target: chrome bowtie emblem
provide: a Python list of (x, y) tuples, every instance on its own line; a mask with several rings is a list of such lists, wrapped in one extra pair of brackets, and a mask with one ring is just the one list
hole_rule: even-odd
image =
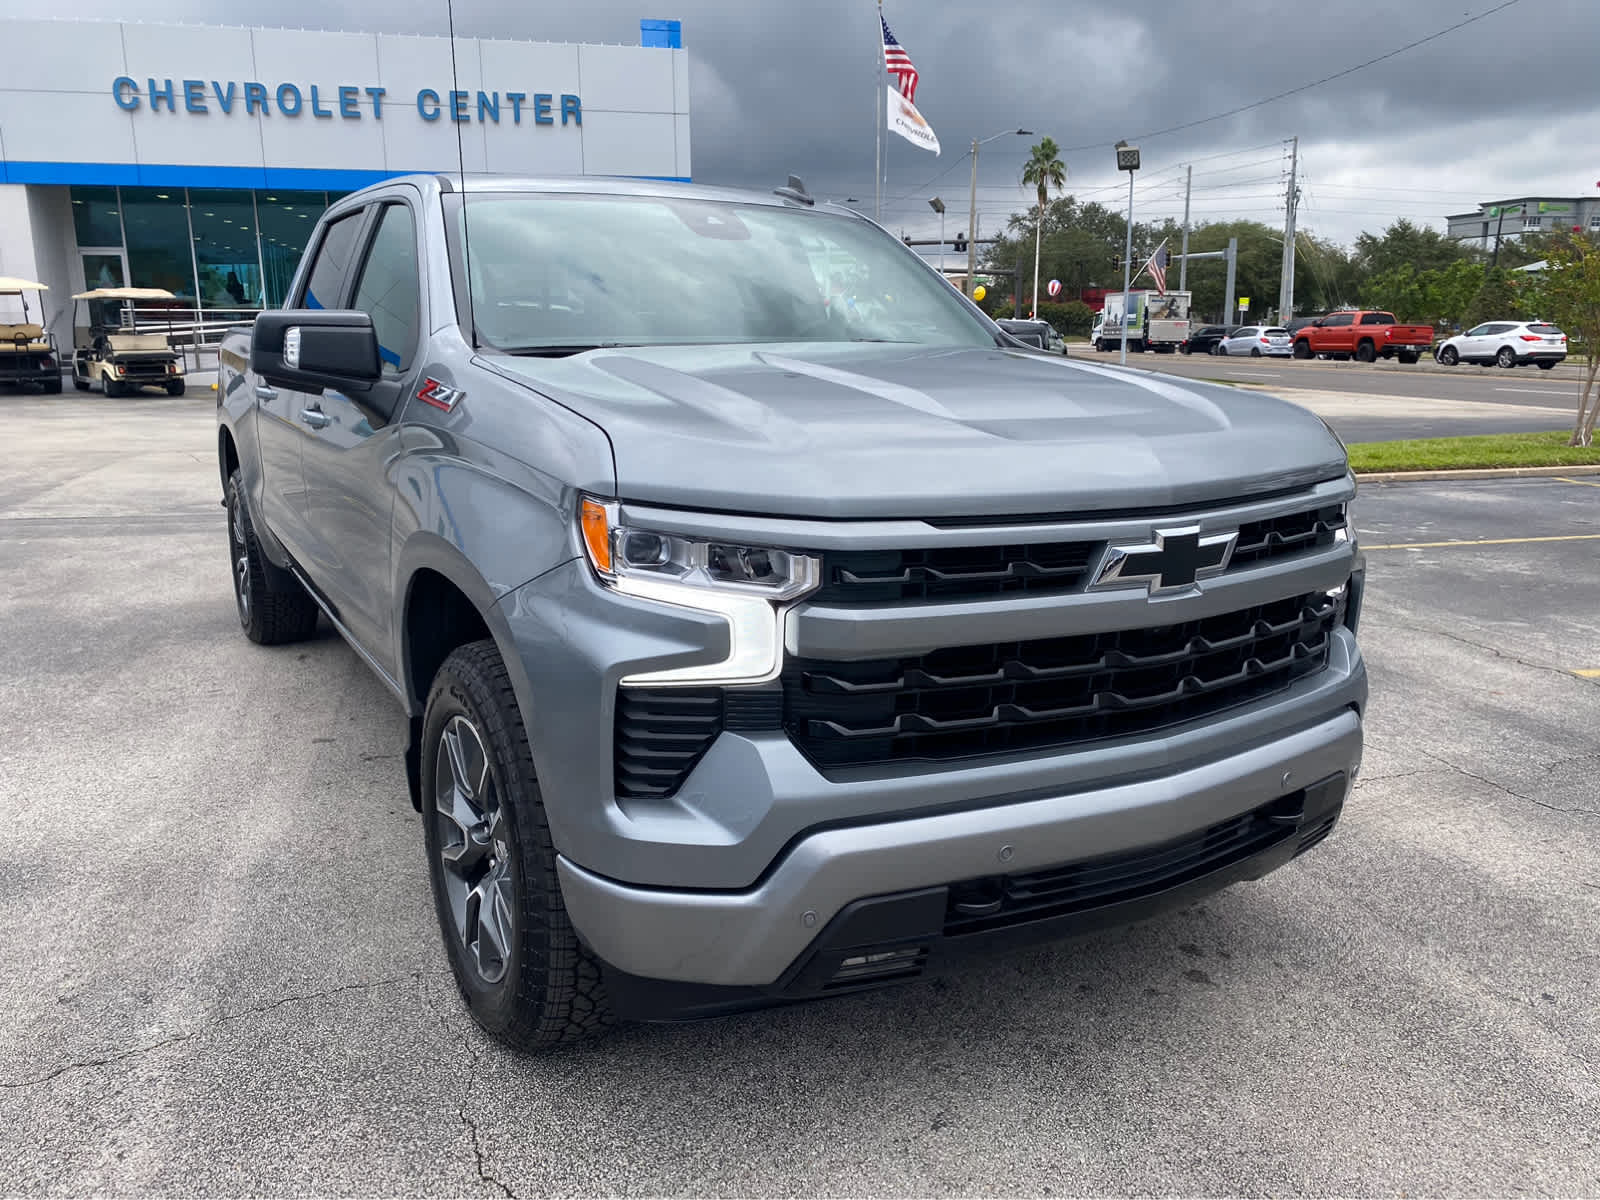
[(1090, 585), (1092, 590), (1147, 582), (1150, 595), (1193, 587), (1199, 579), (1220, 574), (1228, 565), (1238, 538), (1237, 531), (1202, 535), (1198, 526), (1154, 530), (1152, 542), (1108, 545)]

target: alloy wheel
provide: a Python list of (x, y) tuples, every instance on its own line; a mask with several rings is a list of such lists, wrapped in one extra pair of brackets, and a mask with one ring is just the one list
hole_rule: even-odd
[(231, 506), (230, 521), (233, 555), (233, 569), (236, 597), (241, 624), (248, 629), (250, 618), (250, 562), (247, 532), (244, 526), (241, 503), (236, 496)]
[(484, 741), (475, 725), (464, 715), (451, 716), (440, 735), (435, 757), (435, 815), (446, 896), (466, 958), (484, 984), (496, 984), (505, 978), (515, 933), (515, 897), (508, 826), (497, 794)]

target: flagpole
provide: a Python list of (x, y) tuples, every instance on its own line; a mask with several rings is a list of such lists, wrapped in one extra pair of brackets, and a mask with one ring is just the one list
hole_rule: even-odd
[(875, 29), (875, 68), (874, 72), (875, 90), (876, 139), (874, 176), (875, 188), (874, 219), (881, 221), (883, 161), (883, 133), (887, 118), (884, 109), (886, 98), (883, 80), (884, 44), (882, 33), (882, 0), (877, 0), (876, 10), (881, 23)]

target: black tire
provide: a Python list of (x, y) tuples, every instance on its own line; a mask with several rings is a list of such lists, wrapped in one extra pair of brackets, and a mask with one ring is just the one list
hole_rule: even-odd
[(1373, 363), (1376, 358), (1375, 344), (1370, 341), (1363, 341), (1358, 346), (1355, 353), (1356, 360), (1365, 363)]
[[(483, 640), (457, 648), (444, 660), (430, 688), (423, 724), (421, 773), (425, 842), (436, 909), (450, 965), (465, 1004), (483, 1030), (519, 1050), (536, 1051), (594, 1036), (614, 1023), (598, 962), (582, 947), (566, 913), (556, 873), (556, 856), (523, 722), (506, 669), (492, 641)], [(440, 774), (455, 777), (444, 737), (451, 730), (461, 746), (469, 733), (477, 739), (483, 766), (472, 752), (457, 760), (473, 763), (477, 795), (465, 804), (454, 792), (440, 807)], [(497, 876), (491, 895), (505, 901), (511, 927), (502, 934), (509, 950), (501, 957), (491, 952), (487, 968), (483, 966), (485, 927), (477, 920), (471, 898)], [(470, 846), (478, 883), (445, 864), (445, 851)], [(470, 836), (448, 811), (483, 817), (481, 837)], [(476, 929), (476, 954), (469, 948), (462, 929)]]
[(45, 394), (61, 394), (63, 389), (62, 381), (58, 375), (55, 379), (44, 381), (43, 390)]
[(1251, 357), (1259, 358), (1262, 357), (1262, 353), (1258, 347), (1252, 347), (1250, 354)]
[(185, 394), (186, 388), (186, 382), (182, 379), (167, 382), (166, 387), (166, 391), (169, 396), (177, 397)]
[(252, 524), (244, 494), (241, 474), (236, 468), (230, 476), (227, 493), (230, 559), (230, 571), (241, 627), (250, 641), (263, 645), (283, 644), (308, 638), (315, 632), (319, 610), (312, 598), (290, 577), (286, 585), (273, 580), (282, 572), (270, 571)]
[(1418, 352), (1405, 351), (1397, 351), (1396, 356), (1401, 364), (1408, 365), (1415, 364), (1419, 361), (1420, 355)]
[(127, 386), (121, 382), (106, 377), (103, 382), (103, 393), (108, 398), (116, 398), (125, 395), (127, 391)]
[(1192, 351), (1188, 343), (1186, 342), (1180, 346), (1181, 353), (1186, 356), (1190, 355)]
[(74, 389), (80, 392), (87, 392), (91, 390), (90, 383), (74, 374), (72, 378)]
[(1211, 356), (1221, 356), (1225, 353), (1220, 342), (1212, 344), (1208, 351)]
[(1509, 346), (1504, 346), (1497, 353), (1495, 360), (1500, 368), (1512, 369), (1516, 367), (1517, 363), (1515, 350)]
[(1456, 347), (1452, 346), (1445, 346), (1439, 351), (1438, 360), (1441, 364), (1452, 367), (1457, 365), (1460, 361), (1459, 353)]
[(1313, 356), (1309, 342), (1302, 340), (1297, 340), (1293, 346), (1293, 357), (1298, 360), (1310, 360)]
[(1557, 363), (1553, 360), (1544, 360), (1538, 362), (1536, 364), (1540, 370), (1550, 370), (1554, 368)]

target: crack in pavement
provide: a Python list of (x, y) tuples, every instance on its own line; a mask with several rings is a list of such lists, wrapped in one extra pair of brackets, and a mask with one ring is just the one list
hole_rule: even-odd
[(1463, 768), (1421, 747), (1416, 747), (1416, 752), (1463, 776), (1477, 781), (1513, 797), (1554, 812), (1569, 814), (1600, 816), (1600, 810), (1577, 807), (1568, 808), (1553, 804), (1517, 791), (1501, 783)]
[(1454, 633), (1426, 627), (1397, 624), (1389, 624), (1385, 628), (1407, 632), (1438, 636), (1458, 643), (1489, 652), (1499, 659), (1510, 661), (1529, 668), (1556, 674), (1564, 678), (1582, 683), (1589, 682), (1565, 669), (1527, 660), (1515, 655), (1504, 652), (1491, 645), (1484, 644)]
[(288, 1004), (306, 1002), (356, 991), (363, 991), (420, 980), (428, 972), (416, 971), (403, 976), (368, 982), (342, 985), (310, 993), (289, 995), (270, 1002), (233, 1012), (222, 1012), (209, 1026), (172, 1035), (149, 1044), (116, 1052), (105, 1056), (71, 1061), (35, 1078), (16, 1080), (0, 1079), (0, 1089), (13, 1090), (35, 1087), (51, 1081), (72, 1070), (96, 1068), (143, 1055), (196, 1038), (208, 1029), (268, 1012)]
[[(450, 1023), (448, 1011), (441, 1005), (439, 1012), (440, 1024), (448, 1032), (457, 1033), (470, 1061), (465, 1083), (458, 1106), (458, 1116), (468, 1134), (476, 1171), (481, 1181), (498, 1189), (504, 1196), (515, 1200), (516, 1194), (511, 1187), (488, 1169), (479, 1128), (467, 1110), (476, 1070), (481, 1061), (480, 1053), (472, 1041), (470, 1026)], [(432, 1000), (424, 983), (423, 988), (426, 999)]]

